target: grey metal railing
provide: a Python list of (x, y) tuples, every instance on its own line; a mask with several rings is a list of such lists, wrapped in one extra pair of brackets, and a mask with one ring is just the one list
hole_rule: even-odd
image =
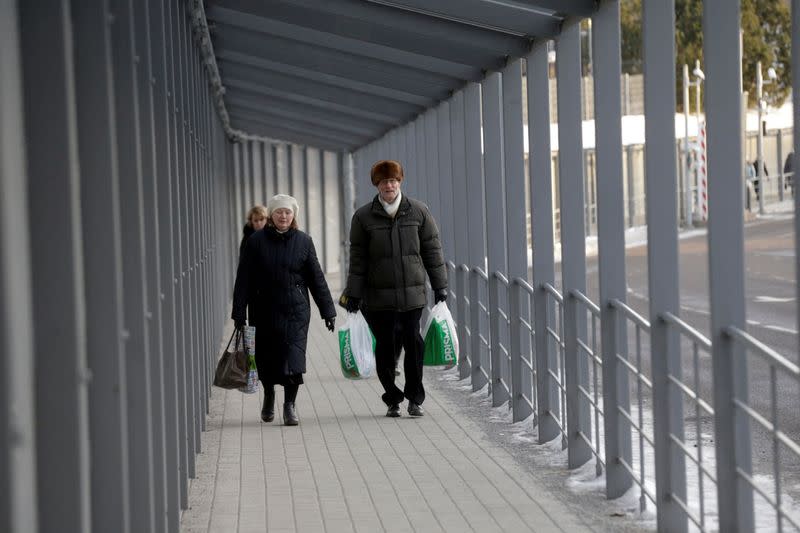
[[(642, 370), (642, 333), (650, 334), (650, 324), (647, 320), (626, 304), (618, 300), (613, 300), (609, 303), (621, 317), (634, 326), (634, 363), (618, 352), (613, 355), (634, 380), (635, 386), (636, 408), (636, 416), (629, 407), (616, 406), (617, 411), (629, 425), (631, 431), (637, 435), (638, 451), (638, 465), (634, 465), (632, 461), (626, 458), (618, 458), (623, 466), (630, 474), (640, 490), (639, 505), (640, 511), (645, 511), (648, 498), (655, 506), (656, 502), (656, 496), (652, 489), (647, 487), (647, 466), (645, 460), (645, 444), (655, 448), (655, 442), (652, 434), (646, 432), (644, 424), (644, 399), (643, 386), (647, 390), (648, 397), (652, 397), (652, 380)], [(625, 353), (632, 353), (629, 349)], [(628, 339), (622, 341), (627, 343)]]
[[(601, 308), (580, 291), (571, 290), (566, 297), (576, 301), (589, 323), (587, 340), (578, 339), (579, 352), (591, 362), (589, 374), (581, 379), (576, 393), (590, 403), (591, 433), (580, 431), (571, 435), (566, 381), (563, 294), (550, 283), (542, 284), (539, 292), (522, 278), (507, 279), (500, 271), (487, 276), (481, 268), (450, 263), (447, 268), (468, 277), (471, 295), (453, 292), (456, 309), (470, 309), (469, 316), (461, 311), (459, 316), (469, 319), (468, 342), (461, 341), (463, 359), (471, 370), (467, 373), (484, 385), (491, 379), (493, 386), (488, 391), (495, 406), (508, 402), (516, 421), (540, 411), (536, 384), (541, 382), (539, 372), (546, 371), (548, 380), (558, 391), (556, 408), (545, 412), (552, 416), (561, 436), (562, 450), (579, 440), (590, 447), (598, 476), (602, 475), (607, 461), (604, 445), (603, 420), (606, 409), (616, 409), (625, 430), (633, 435), (637, 446), (632, 457), (613, 457), (629, 474), (639, 489), (639, 510), (646, 511), (649, 502), (657, 508), (655, 456), (679, 452), (685, 459), (686, 478), (696, 480), (690, 491), (670, 492), (670, 496), (686, 519), (700, 531), (713, 531), (717, 509), (712, 495), (717, 486), (716, 448), (728, 444), (719, 442), (714, 429), (703, 421), (715, 416), (713, 401), (705, 397), (701, 378), (705, 359), (712, 354), (712, 342), (683, 319), (669, 312), (660, 313), (658, 320), (677, 333), (684, 356), (681, 372), (654, 377), (647, 345), (650, 341), (651, 322), (619, 299), (608, 302), (617, 318), (631, 326), (630, 335), (618, 341), (619, 350), (613, 357), (631, 378), (632, 405), (606, 405), (602, 370), (606, 357), (599, 351)], [(740, 469), (736, 473), (775, 510), (777, 529), (782, 532), (786, 526), (798, 527), (799, 520), (786, 506), (780, 468), (782, 453), (800, 460), (800, 445), (781, 429), (777, 410), (779, 373), (800, 385), (800, 367), (741, 329), (731, 327), (726, 329), (729, 337), (770, 366), (770, 413), (762, 414), (744, 398), (732, 397), (735, 406), (771, 435), (773, 487), (771, 491), (751, 473)], [(656, 401), (653, 382), (660, 378), (680, 392), (687, 404), (685, 416), (690, 423), (688, 432), (668, 430), (670, 450), (658, 449), (654, 433), (655, 413), (649, 406)], [(533, 349), (536, 332), (533, 317), (528, 320), (521, 317), (520, 309), (532, 308), (537, 295), (543, 295), (549, 305), (554, 306), (553, 320), (547, 322), (545, 334), (553, 340), (558, 362), (555, 368), (540, 369), (545, 358)], [(508, 305), (487, 306), (478, 294), (481, 287), (495, 292), (493, 300), (499, 303), (503, 290), (508, 297)], [(508, 347), (497, 339), (506, 328), (511, 338)], [(530, 338), (530, 351), (522, 352), (520, 339)], [(525, 374), (531, 377), (532, 387), (522, 386)], [(539, 424), (539, 417), (533, 416), (533, 425)], [(492, 332), (487, 332), (487, 323), (492, 325)]]
[(768, 432), (772, 442), (772, 474), (774, 478), (774, 495), (770, 495), (764, 486), (756, 481), (751, 473), (737, 467), (737, 474), (776, 511), (776, 531), (783, 532), (785, 523), (791, 524), (795, 529), (800, 529), (800, 515), (791, 515), (784, 506), (784, 488), (782, 483), (781, 460), (782, 455), (781, 450), (785, 449), (793, 458), (800, 459), (800, 444), (780, 429), (779, 415), (778, 411), (779, 401), (777, 385), (779, 374), (800, 386), (800, 367), (748, 333), (736, 327), (727, 327), (725, 332), (732, 340), (769, 367), (770, 392), (769, 397), (769, 414), (761, 414), (747, 399), (734, 396), (732, 400), (737, 409), (741, 410), (753, 422)]
[[(671, 443), (683, 452), (686, 458), (690, 460), (687, 470), (694, 468), (698, 484), (697, 494), (698, 508), (696, 512), (692, 510), (688, 502), (676, 495), (672, 496), (689, 518), (701, 531), (706, 531), (706, 516), (709, 509), (706, 503), (705, 484), (706, 479), (717, 485), (716, 468), (714, 462), (704, 463), (702, 419), (704, 414), (713, 418), (714, 412), (712, 404), (702, 398), (700, 388), (700, 351), (710, 356), (712, 347), (710, 340), (677, 316), (669, 312), (661, 314), (659, 318), (677, 330), (682, 339), (688, 340), (691, 346), (692, 360), (692, 379), (690, 383), (678, 376), (667, 374), (668, 381), (680, 390), (685, 398), (693, 405), (694, 423), (694, 438), (681, 437), (672, 432), (669, 433)], [(689, 439), (694, 441), (694, 450), (690, 445)]]
[(590, 326), (590, 337), (587, 342), (577, 338), (578, 349), (584, 352), (585, 356), (589, 358), (591, 372), (584, 385), (579, 385), (578, 389), (590, 404), (592, 435), (586, 435), (580, 431), (580, 436), (590, 448), (596, 460), (596, 476), (602, 475), (605, 464), (604, 448), (601, 444), (601, 436), (600, 427), (603, 409), (601, 381), (603, 361), (598, 352), (599, 341), (598, 328), (601, 312), (600, 308), (585, 295), (578, 290), (571, 290), (568, 295), (578, 301), (585, 310)]
[(567, 396), (565, 372), (564, 312), (563, 314), (564, 301), (560, 292), (548, 282), (541, 285), (547, 296), (547, 307), (552, 303), (555, 309), (556, 324), (547, 324), (546, 332), (556, 344), (557, 350), (557, 369), (548, 368), (548, 375), (559, 392), (558, 396), (559, 400), (558, 410), (559, 416), (554, 418), (562, 436), (562, 450), (568, 446), (567, 420)]

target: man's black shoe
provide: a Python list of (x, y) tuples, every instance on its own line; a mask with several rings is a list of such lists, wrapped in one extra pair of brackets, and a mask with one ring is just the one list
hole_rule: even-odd
[(409, 415), (415, 417), (419, 417), (424, 415), (424, 411), (421, 406), (413, 402), (409, 402), (408, 407), (408, 411)]
[(389, 407), (386, 414), (387, 417), (399, 417), (401, 416), (400, 412), (400, 408), (398, 404), (396, 404), (389, 406)]
[(272, 422), (274, 419), (274, 407), (275, 393), (274, 388), (265, 388), (265, 394), (261, 412), (261, 417), (262, 421), (267, 422)]

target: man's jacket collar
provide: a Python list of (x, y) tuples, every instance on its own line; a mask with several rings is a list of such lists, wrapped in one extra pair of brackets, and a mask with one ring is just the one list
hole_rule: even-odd
[[(385, 210), (380, 200), (379, 193), (374, 198), (372, 203), (371, 210), (373, 214), (385, 217), (390, 219), (392, 218)], [(404, 193), (401, 198), (400, 205), (396, 214), (395, 218), (406, 215), (411, 206), (407, 196)]]

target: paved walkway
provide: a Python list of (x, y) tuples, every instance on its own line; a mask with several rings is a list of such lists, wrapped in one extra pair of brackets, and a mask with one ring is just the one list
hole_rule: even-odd
[[(287, 532), (470, 531), (505, 531), (578, 532), (592, 529), (573, 508), (553, 498), (501, 448), (493, 444), (478, 426), (450, 411), (447, 400), (428, 382), (424, 418), (408, 418), (404, 403), (402, 419), (386, 419), (377, 378), (353, 382), (341, 377), (336, 338), (314, 317), (309, 337), (307, 375), (297, 400), (301, 424), (297, 427), (282, 426), (279, 415), (272, 424), (261, 423), (259, 415), (262, 392), (253, 396), (214, 388), (211, 397), (211, 410), (197, 465), (197, 478), (190, 483), (189, 508), (182, 516), (182, 532)], [(277, 388), (276, 415), (282, 413), (282, 391)]]

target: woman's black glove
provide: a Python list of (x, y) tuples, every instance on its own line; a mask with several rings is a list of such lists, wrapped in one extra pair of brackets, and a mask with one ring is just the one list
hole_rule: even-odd
[(347, 312), (354, 313), (360, 309), (360, 305), (361, 299), (347, 296), (343, 294), (339, 299), (339, 303)]
[(335, 317), (331, 317), (333, 318), (326, 318), (325, 320), (325, 324), (328, 330), (332, 332), (334, 331), (335, 325)]
[(442, 289), (438, 289), (436, 290), (434, 295), (435, 303), (444, 302), (447, 300), (448, 294), (448, 289), (444, 288)]

